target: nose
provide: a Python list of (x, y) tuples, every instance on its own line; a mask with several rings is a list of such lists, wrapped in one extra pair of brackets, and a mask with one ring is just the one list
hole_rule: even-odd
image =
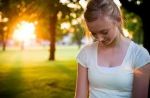
[(100, 42), (104, 41), (105, 38), (103, 36), (99, 35), (98, 37), (99, 41), (102, 41)]

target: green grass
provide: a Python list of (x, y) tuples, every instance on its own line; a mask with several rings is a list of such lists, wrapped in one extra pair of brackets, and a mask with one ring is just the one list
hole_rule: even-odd
[(76, 66), (75, 57), (78, 51), (78, 48), (73, 46), (68, 46), (70, 47), (57, 47), (56, 52), (56, 61), (48, 61), (48, 59), (49, 53), (47, 48), (43, 48), (27, 49), (25, 51), (21, 51), (18, 49), (14, 48), (10, 48), (8, 49), (4, 52), (0, 51), (0, 98), (73, 98), (75, 89), (76, 73)]

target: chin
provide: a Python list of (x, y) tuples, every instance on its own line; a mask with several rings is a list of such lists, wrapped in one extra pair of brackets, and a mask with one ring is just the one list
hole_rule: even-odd
[(107, 41), (103, 42), (100, 42), (100, 46), (108, 46), (110, 43)]
[(113, 42), (114, 41), (107, 41), (103, 42), (100, 42), (100, 46), (104, 47), (107, 46), (111, 45)]

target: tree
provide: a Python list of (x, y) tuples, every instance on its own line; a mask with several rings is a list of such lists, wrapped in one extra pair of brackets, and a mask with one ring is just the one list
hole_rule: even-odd
[(4, 52), (6, 48), (6, 44), (7, 34), (8, 36), (6, 29), (7, 31), (7, 27), (6, 27), (8, 19), (7, 16), (8, 18), (7, 14), (8, 12), (7, 8), (8, 10), (8, 4), (9, 0), (0, 0), (0, 34), (2, 42), (2, 49)]
[[(48, 21), (49, 25), (50, 44), (50, 53), (49, 60), (55, 60), (55, 48), (56, 36), (57, 22), (59, 21), (58, 16), (59, 13), (61, 13), (60, 19), (66, 20), (71, 22), (71, 20), (80, 16), (83, 10), (81, 6), (78, 1), (79, 0), (69, 0), (65, 2), (60, 2), (60, 0), (33, 0), (35, 1), (29, 0), (0, 0), (6, 3), (4, 4), (7, 4), (7, 8), (4, 8), (4, 10), (9, 10), (9, 13), (6, 13), (10, 16), (9, 29), (10, 27), (10, 33), (13, 27), (11, 26), (10, 25), (15, 24), (14, 21), (17, 21), (22, 20), (22, 19), (31, 21), (36, 18), (37, 19), (43, 18), (44, 19), (47, 21)], [(35, 17), (33, 14), (33, 12), (34, 13), (36, 13)], [(72, 13), (76, 13), (77, 14), (72, 14)], [(31, 17), (32, 15), (33, 15), (33, 17)]]
[(77, 23), (79, 24), (74, 25), (74, 32), (73, 41), (77, 43), (77, 44), (80, 49), (82, 42), (81, 41), (83, 37), (84, 32), (85, 32), (83, 28), (81, 23)]
[[(2, 17), (3, 15), (5, 20), (7, 19), (8, 22), (7, 23), (5, 22), (2, 23), (1, 21), (0, 25), (1, 23), (0, 29), (2, 38), (3, 50), (7, 49), (6, 48), (6, 44), (8, 37), (10, 37), (13, 31), (14, 27), (14, 25), (15, 27), (18, 21), (19, 23), (19, 20), (23, 19), (27, 20), (31, 20), (31, 18), (33, 19), (36, 17), (32, 17), (32, 14), (34, 9), (30, 10), (28, 9), (31, 9), (31, 5), (32, 5), (34, 4), (32, 3), (29, 5), (25, 5), (27, 4), (23, 1), (25, 0), (0, 0), (0, 10), (2, 14)], [(26, 0), (24, 1), (28, 2), (31, 0)], [(28, 14), (29, 17), (26, 17), (27, 15)]]
[(133, 41), (134, 41), (139, 44), (143, 44), (143, 35), (142, 22), (140, 17), (132, 12), (128, 12), (126, 9), (122, 9), (123, 15), (124, 21), (125, 19), (124, 23), (124, 27), (127, 28), (128, 32), (129, 30), (129, 39), (131, 37)]
[[(62, 3), (58, 0), (47, 0), (45, 1), (47, 5), (45, 5), (45, 9), (47, 14), (48, 12), (50, 27), (50, 48), (49, 52), (50, 50), (50, 55), (49, 60), (55, 60), (55, 50), (56, 34), (56, 28), (58, 20), (58, 16), (57, 18), (58, 13), (59, 13), (63, 14), (61, 15), (61, 19), (63, 18), (64, 20), (64, 18), (71, 21), (74, 18), (75, 18), (79, 17), (83, 10), (78, 1), (79, 0), (71, 0), (65, 3)], [(70, 13), (77, 13), (79, 14), (74, 14), (77, 16), (73, 17), (75, 16), (72, 14)]]

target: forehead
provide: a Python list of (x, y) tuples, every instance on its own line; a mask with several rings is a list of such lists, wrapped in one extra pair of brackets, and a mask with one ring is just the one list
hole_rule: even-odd
[(96, 32), (106, 29), (110, 29), (113, 25), (113, 21), (108, 17), (101, 17), (96, 20), (91, 22), (87, 22), (87, 26), (90, 31), (92, 32)]

